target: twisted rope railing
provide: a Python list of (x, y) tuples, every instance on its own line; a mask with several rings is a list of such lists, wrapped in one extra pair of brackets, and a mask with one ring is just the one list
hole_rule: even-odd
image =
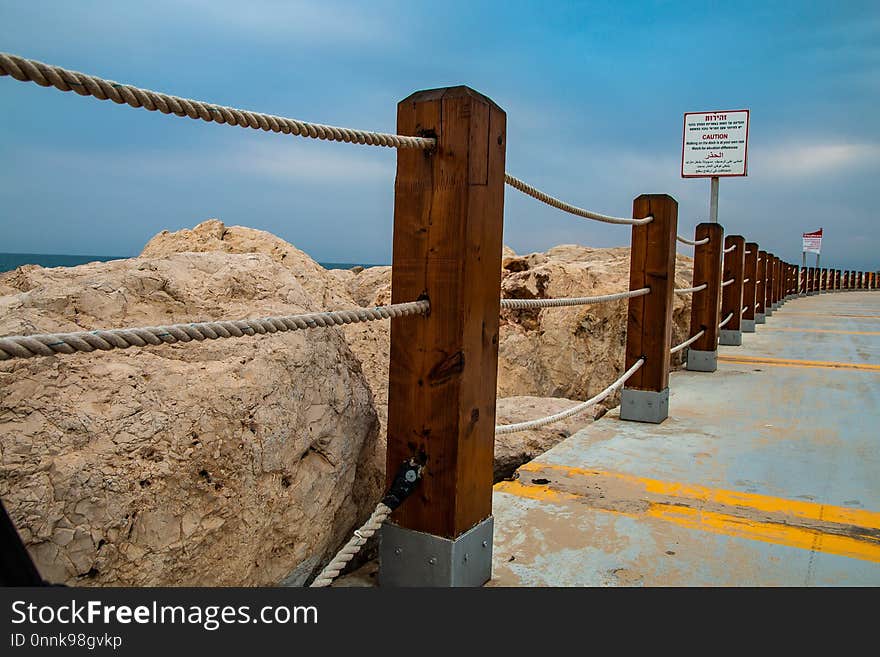
[(752, 251), (750, 250), (746, 250), (745, 253), (745, 255), (751, 255)]
[(670, 354), (674, 354), (680, 351), (696, 341), (705, 334), (705, 330), (702, 330), (684, 342), (670, 349)]
[(723, 281), (721, 284), (721, 286), (722, 288), (732, 284), (735, 282), (735, 279), (728, 279), (727, 281)]
[(430, 308), (429, 301), (420, 301), (357, 309), (252, 319), (215, 321), (150, 327), (88, 331), (69, 333), (0, 337), (0, 361), (5, 360), (100, 350), (104, 351), (165, 344), (183, 343), (213, 339), (238, 337), (315, 328), (322, 328), (427, 313)]
[(642, 288), (637, 290), (598, 296), (586, 297), (557, 298), (547, 299), (515, 299), (507, 298), (501, 299), (501, 309), (529, 309), (534, 308), (557, 307), (581, 305), (599, 303), (634, 297), (642, 296), (650, 293), (650, 288)]
[(642, 357), (619, 378), (613, 383), (597, 395), (564, 411), (534, 420), (506, 425), (496, 425), (495, 430), (496, 435), (509, 434), (536, 428), (557, 422), (580, 413), (605, 399), (623, 385), (645, 363)]
[(127, 85), (6, 53), (0, 53), (0, 76), (10, 76), (22, 82), (33, 82), (44, 87), (54, 87), (62, 91), (73, 91), (82, 96), (89, 96), (152, 111), (211, 122), (323, 140), (398, 148), (433, 149), (436, 143), (435, 139), (375, 132), (325, 125), (197, 101)]
[(694, 241), (679, 235), (675, 236), (679, 242), (693, 246), (697, 246), (706, 244), (710, 241), (710, 237), (703, 238), (702, 240)]
[(705, 283), (698, 286), (689, 288), (675, 288), (674, 292), (678, 294), (686, 294), (698, 292), (703, 290), (707, 288), (709, 284)]
[(382, 502), (380, 502), (370, 517), (354, 534), (348, 542), (327, 565), (310, 585), (310, 587), (319, 588), (329, 586), (369, 539), (379, 530), (384, 522), (392, 514), (392, 509)]
[(721, 323), (720, 321), (718, 328), (722, 328), (731, 320), (733, 316), (733, 312), (732, 312), (728, 314), (728, 315)]
[(580, 217), (613, 224), (642, 225), (649, 223), (654, 219), (650, 216), (642, 219), (624, 218), (611, 216), (597, 213), (574, 206), (549, 195), (505, 172), (505, 180), (506, 184), (531, 197), (555, 208)]
[(749, 283), (750, 282), (750, 278), (746, 278), (743, 280), (743, 284)]
[(745, 313), (749, 306), (747, 305), (745, 306), (743, 306), (741, 310), (741, 315)]
[(737, 248), (737, 244), (734, 244), (729, 247), (722, 250), (725, 254), (733, 251)]

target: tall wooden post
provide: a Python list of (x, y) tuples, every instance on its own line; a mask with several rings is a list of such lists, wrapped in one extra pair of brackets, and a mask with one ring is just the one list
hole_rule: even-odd
[(758, 276), (758, 261), (759, 245), (753, 242), (749, 242), (745, 244), (743, 280), (743, 306), (746, 308), (742, 315), (741, 326), (741, 331), (747, 333), (755, 332), (756, 295)]
[(767, 263), (765, 281), (765, 317), (771, 316), (775, 308), (774, 307), (775, 282), (774, 278), (775, 274), (775, 256), (771, 253), (767, 253)]
[(756, 274), (757, 278), (755, 296), (755, 324), (764, 324), (766, 320), (765, 306), (766, 268), (768, 254), (761, 249), (758, 253), (758, 259), (756, 265)]
[(845, 290), (849, 290), (849, 270), (844, 270), (843, 275), (843, 289)]
[(380, 552), (380, 583), (392, 586), (462, 586), (483, 584), (491, 576), (493, 458), (498, 347), (506, 133), (506, 113), (490, 100), (465, 86), (417, 92), (398, 104), (398, 134), (435, 136), (438, 144), (433, 151), (398, 149), (394, 207), (392, 301), (396, 303), (426, 297), (431, 303), (430, 315), (391, 320), (387, 466), (389, 484), (405, 460), (414, 459), (424, 464), (423, 479), (383, 528)]
[(703, 335), (690, 346), (687, 353), (687, 369), (692, 371), (713, 372), (717, 369), (717, 349), (719, 333), (722, 262), (722, 255), (724, 240), (723, 226), (717, 223), (699, 223), (695, 231), (695, 241), (710, 238), (707, 243), (695, 247), (694, 260), (693, 288), (706, 284), (706, 288), (692, 294), (692, 307), (690, 329), (691, 337), (703, 330)]
[(630, 369), (641, 357), (646, 361), (626, 383), (621, 396), (620, 418), (624, 420), (659, 423), (668, 418), (668, 386), (674, 291), (678, 203), (671, 197), (666, 195), (641, 195), (633, 201), (633, 218), (654, 217), (650, 223), (632, 226), (630, 266), (630, 289), (650, 288), (650, 294), (629, 298), (624, 369)]
[(814, 294), (819, 294), (821, 289), (821, 269), (817, 267), (814, 270), (814, 279), (813, 290)]
[(822, 268), (821, 291), (826, 292), (828, 288), (828, 268)]
[(743, 311), (743, 284), (745, 264), (745, 237), (738, 235), (727, 235), (724, 240), (725, 250), (733, 247), (733, 250), (724, 254), (722, 277), (722, 282), (733, 281), (723, 287), (720, 317), (722, 321), (732, 314), (731, 318), (719, 332), (719, 345), (740, 346), (742, 342), (742, 334), (741, 323)]

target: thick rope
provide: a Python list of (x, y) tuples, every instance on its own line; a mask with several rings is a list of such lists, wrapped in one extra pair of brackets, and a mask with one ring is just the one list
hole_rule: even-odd
[(694, 241), (679, 235), (677, 235), (677, 241), (693, 246), (697, 246), (706, 244), (710, 241), (710, 237), (703, 238), (702, 240)]
[(72, 333), (0, 337), (0, 361), (10, 359), (73, 353), (77, 351), (88, 352), (174, 343), (247, 336), (305, 329), (329, 327), (427, 313), (430, 308), (429, 302), (425, 300), (413, 302), (366, 308), (254, 319), (228, 320), (150, 327), (88, 331)]
[(670, 349), (670, 354), (674, 354), (680, 351), (696, 341), (705, 334), (705, 330), (701, 330), (695, 335), (684, 342)]
[(749, 283), (750, 282), (750, 278), (746, 278), (743, 280), (743, 284)]
[(718, 328), (722, 328), (731, 320), (733, 316), (733, 312), (730, 312), (727, 317), (720, 323), (719, 324)]
[(382, 133), (337, 127), (211, 104), (169, 95), (115, 82), (10, 54), (0, 52), (0, 76), (8, 75), (19, 81), (30, 81), (44, 87), (52, 86), (62, 91), (74, 91), (81, 96), (92, 96), (100, 100), (110, 100), (118, 104), (127, 104), (133, 107), (194, 119), (316, 139), (397, 148), (433, 149), (436, 143), (436, 139)]
[(644, 359), (640, 358), (635, 364), (613, 383), (601, 392), (592, 398), (564, 411), (548, 416), (534, 420), (506, 425), (495, 425), (495, 435), (509, 434), (536, 428), (557, 422), (580, 413), (602, 401), (622, 386), (644, 363)]
[(728, 280), (721, 283), (721, 286), (722, 288), (732, 284), (735, 282), (735, 279), (728, 279)]
[(608, 223), (634, 225), (644, 225), (654, 220), (651, 216), (641, 219), (623, 218), (600, 214), (577, 207), (564, 202), (541, 191), (516, 178), (508, 173), (505, 173), (505, 181), (508, 185), (533, 198), (558, 209), (580, 217)]
[(745, 255), (751, 255), (752, 251), (748, 250), (746, 250), (745, 253)]
[(525, 309), (551, 307), (557, 307), (582, 305), (606, 302), (622, 299), (642, 296), (650, 293), (650, 288), (642, 288), (637, 290), (613, 294), (589, 297), (556, 298), (548, 299), (511, 299), (509, 298), (501, 299), (501, 309)]
[(747, 305), (745, 306), (743, 306), (741, 310), (741, 315), (745, 313), (749, 306)]
[(723, 249), (723, 251), (725, 254), (734, 251), (737, 247), (736, 243), (735, 245), (734, 243), (731, 247)]
[(310, 587), (320, 588), (329, 586), (369, 539), (380, 529), (383, 523), (392, 514), (392, 509), (381, 501), (365, 524), (354, 532), (353, 536), (348, 542), (327, 565), (310, 585)]
[(678, 294), (686, 294), (698, 292), (703, 290), (707, 288), (709, 284), (705, 283), (698, 286), (689, 288), (677, 288), (673, 291)]

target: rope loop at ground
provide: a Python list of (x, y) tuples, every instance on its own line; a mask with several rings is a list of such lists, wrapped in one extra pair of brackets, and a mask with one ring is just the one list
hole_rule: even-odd
[(0, 337), (0, 361), (21, 358), (81, 352), (105, 351), (152, 345), (183, 343), (213, 339), (238, 337), (315, 328), (323, 328), (427, 313), (430, 308), (429, 301), (424, 300), (386, 306), (253, 319), (227, 320), (148, 327), (88, 331), (69, 333)]
[(379, 530), (384, 522), (392, 514), (392, 509), (380, 501), (368, 520), (354, 534), (348, 542), (327, 565), (310, 585), (310, 587), (318, 588), (327, 587), (331, 584), (367, 541), (371, 537)]
[(650, 216), (642, 219), (622, 218), (597, 213), (574, 206), (549, 195), (505, 172), (505, 180), (506, 184), (531, 197), (555, 208), (580, 217), (613, 224), (642, 225), (649, 223), (654, 219)]
[(617, 380), (597, 395), (567, 410), (535, 420), (506, 425), (496, 425), (494, 434), (499, 435), (514, 433), (541, 427), (576, 415), (599, 403), (625, 384), (628, 379), (644, 364), (644, 359), (640, 359)]
[(570, 306), (582, 305), (600, 303), (646, 295), (650, 293), (650, 288), (642, 288), (637, 290), (612, 294), (588, 297), (555, 298), (547, 299), (511, 299), (509, 298), (501, 299), (501, 309), (525, 309)]
[(92, 96), (100, 100), (110, 100), (118, 104), (210, 122), (322, 140), (397, 148), (433, 149), (437, 143), (435, 139), (375, 132), (325, 125), (197, 101), (127, 85), (6, 53), (0, 53), (0, 76), (10, 76), (19, 81), (32, 82), (44, 87), (54, 87), (62, 91), (73, 91), (82, 96)]

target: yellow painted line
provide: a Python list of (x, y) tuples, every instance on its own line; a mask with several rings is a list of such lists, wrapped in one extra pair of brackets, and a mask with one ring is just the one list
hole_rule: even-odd
[(794, 312), (790, 311), (785, 314), (788, 315), (803, 315), (827, 317), (865, 318), (866, 319), (880, 319), (880, 315), (868, 315), (854, 314), (832, 313), (799, 312)]
[(868, 331), (850, 331), (826, 329), (791, 328), (774, 327), (762, 326), (762, 330), (782, 331), (787, 332), (820, 333), (855, 335), (880, 335), (880, 332)]
[(774, 523), (750, 520), (724, 514), (666, 505), (652, 505), (646, 515), (692, 529), (826, 553), (873, 562), (880, 562), (880, 544), (867, 543), (851, 537), (825, 533), (817, 530)]
[(550, 470), (560, 471), (572, 477), (595, 477), (599, 476), (617, 479), (638, 487), (648, 493), (747, 508), (767, 512), (782, 513), (806, 519), (840, 524), (853, 525), (869, 529), (880, 529), (880, 513), (871, 511), (826, 505), (813, 502), (774, 497), (758, 494), (714, 488), (699, 485), (665, 481), (612, 472), (584, 469), (560, 465), (540, 464), (529, 462), (518, 468), (522, 472), (536, 472)]
[(786, 359), (766, 357), (734, 356), (718, 355), (717, 359), (720, 361), (743, 364), (764, 364), (777, 366), (827, 368), (850, 369), (870, 371), (880, 371), (880, 365), (874, 364), (847, 363), (841, 362)]
[[(810, 550), (874, 562), (880, 562), (880, 544), (861, 541), (851, 537), (829, 534), (813, 529), (777, 523), (752, 520), (730, 515), (675, 505), (650, 503), (645, 513), (626, 512), (608, 509), (597, 509), (598, 512), (615, 514), (638, 519), (647, 517), (674, 524), (690, 529)], [(558, 504), (568, 501), (582, 503), (584, 498), (574, 494), (552, 490), (544, 486), (526, 486), (516, 481), (503, 481), (494, 486), (495, 491), (535, 500)]]

